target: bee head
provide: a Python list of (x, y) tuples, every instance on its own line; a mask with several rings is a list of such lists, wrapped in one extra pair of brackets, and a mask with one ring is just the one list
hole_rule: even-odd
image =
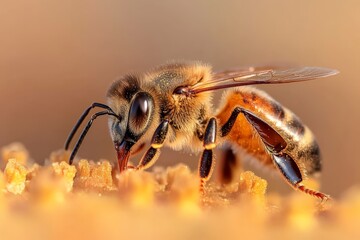
[(117, 118), (112, 116), (109, 117), (109, 124), (110, 134), (114, 143), (117, 152), (120, 171), (125, 170), (131, 150), (135, 144), (140, 145), (150, 138), (162, 120), (170, 118), (172, 124), (180, 129), (180, 125), (188, 124), (182, 128), (194, 128), (197, 122), (192, 120), (197, 118), (201, 112), (207, 112), (210, 106), (204, 106), (203, 102), (209, 102), (210, 97), (210, 93), (202, 93), (195, 96), (184, 92), (190, 87), (197, 83), (210, 79), (211, 71), (210, 67), (196, 62), (187, 64), (179, 63), (169, 64), (156, 68), (149, 72), (139, 76), (133, 75), (128, 75), (113, 83), (108, 92), (108, 105), (116, 114), (122, 117)]
[(108, 105), (121, 117), (117, 118), (110, 116), (109, 119), (109, 124), (110, 134), (114, 143), (115, 148), (117, 152), (120, 171), (125, 170), (129, 158), (131, 149), (147, 131), (151, 124), (154, 113), (154, 99), (150, 94), (140, 89), (140, 83), (137, 77), (133, 76), (126, 76), (113, 84), (108, 91)]

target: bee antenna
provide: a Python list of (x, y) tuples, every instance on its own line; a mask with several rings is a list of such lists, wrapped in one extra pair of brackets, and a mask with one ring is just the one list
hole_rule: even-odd
[[(92, 109), (96, 107), (102, 108), (107, 110), (106, 111), (100, 112), (92, 116), (92, 122), (91, 119), (88, 123), (88, 126), (90, 121), (91, 121), (89, 128), (90, 128), (91, 125), (93, 120), (98, 116), (103, 115), (110, 115), (114, 116), (119, 119), (120, 119), (120, 116), (116, 115), (112, 109), (108, 106), (104, 104), (94, 102), (96, 103), (94, 103), (84, 111), (70, 133), (66, 141), (65, 146), (65, 150), (68, 150), (69, 148), (70, 143), (74, 136), (76, 132), (82, 123), (89, 113), (91, 109)], [(82, 135), (83, 135), (85, 130), (84, 128)], [(88, 130), (88, 128), (85, 133), (85, 136)]]
[(85, 137), (87, 133), (92, 125), (93, 121), (99, 116), (105, 115), (109, 115), (117, 117), (119, 116), (108, 110), (106, 110), (104, 111), (98, 112), (92, 115), (86, 126), (84, 128), (77, 142), (76, 143), (74, 148), (71, 153), (69, 161), (70, 165), (73, 163), (73, 160)]
[(73, 128), (68, 137), (65, 144), (65, 150), (68, 150), (70, 143), (79, 127), (82, 123), (88, 114), (89, 114), (90, 110), (96, 107), (97, 107), (101, 108), (106, 109), (110, 112), (114, 114), (115, 114), (112, 109), (108, 106), (104, 104), (94, 102), (91, 106), (86, 109), (80, 117), (76, 124)]

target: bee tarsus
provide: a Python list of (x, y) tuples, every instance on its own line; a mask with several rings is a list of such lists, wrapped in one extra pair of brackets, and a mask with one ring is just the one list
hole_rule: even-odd
[(152, 137), (151, 144), (151, 146), (144, 155), (141, 159), (139, 164), (136, 169), (146, 169), (150, 167), (155, 163), (158, 158), (160, 154), (160, 148), (162, 147), (167, 135), (169, 127), (169, 122), (165, 119), (157, 128), (154, 133)]

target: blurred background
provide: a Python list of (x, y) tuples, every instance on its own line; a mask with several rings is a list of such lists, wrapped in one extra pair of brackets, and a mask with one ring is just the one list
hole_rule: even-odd
[[(337, 76), (310, 82), (261, 87), (286, 106), (293, 110), (314, 132), (321, 146), (324, 163), (322, 178), (322, 191), (337, 196), (349, 187), (359, 183), (360, 160), (358, 156), (359, 121), (360, 83), (358, 79), (360, 66), (360, 5), (358, 1), (205, 1), (117, 1), (113, 0), (93, 1), (67, 0), (60, 1), (26, 0), (13, 1), (1, 0), (0, 8), (0, 147), (15, 141), (24, 143), (34, 160), (42, 163), (52, 151), (62, 148), (69, 132), (83, 110), (93, 102), (106, 102), (105, 94), (109, 85), (123, 74), (131, 72), (142, 72), (171, 60), (200, 60), (210, 64), (217, 70), (247, 65), (284, 64), (323, 66), (337, 69), (342, 73)], [(78, 156), (97, 160), (102, 158), (115, 160), (115, 153), (108, 132), (106, 118), (97, 120), (84, 142)], [(195, 169), (198, 157), (166, 150), (156, 165), (174, 165), (183, 160)], [(270, 190), (289, 191), (289, 187), (276, 175), (268, 174), (267, 179), (271, 181)], [(257, 174), (262, 174), (262, 170), (257, 170)]]

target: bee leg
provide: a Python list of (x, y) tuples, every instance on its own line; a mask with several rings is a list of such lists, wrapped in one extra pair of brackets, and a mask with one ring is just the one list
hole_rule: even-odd
[(220, 132), (220, 136), (222, 137), (226, 137), (224, 136), (228, 135), (235, 123), (238, 116), (242, 110), (242, 108), (238, 107), (236, 107), (231, 114), (231, 115), (225, 124), (221, 127)]
[(256, 130), (265, 145), (275, 164), (287, 181), (292, 187), (312, 196), (319, 198), (322, 200), (326, 200), (330, 198), (329, 196), (320, 192), (306, 188), (305, 186), (300, 183), (303, 181), (302, 175), (300, 169), (298, 165), (293, 158), (284, 151), (287, 145), (286, 141), (269, 125), (265, 122), (253, 114), (245, 110), (241, 111)]
[(227, 146), (226, 148), (222, 149), (222, 155), (218, 169), (219, 169), (218, 176), (218, 180), (221, 184), (226, 185), (231, 183), (235, 179), (238, 177), (239, 170), (241, 167), (240, 161), (231, 148), (231, 147)]
[(217, 123), (215, 118), (210, 118), (209, 122), (207, 124), (204, 136), (203, 145), (205, 149), (204, 150), (200, 159), (199, 164), (200, 186), (200, 191), (203, 192), (203, 188), (205, 183), (211, 176), (214, 164), (213, 155), (213, 149), (214, 149), (216, 145)]
[(151, 146), (146, 152), (143, 156), (140, 162), (136, 168), (138, 170), (142, 169), (140, 170), (146, 169), (150, 167), (155, 163), (158, 158), (160, 154), (160, 148), (162, 147), (167, 135), (169, 127), (169, 123), (168, 120), (164, 120), (157, 128), (154, 133), (151, 142)]
[(285, 178), (290, 184), (292, 186), (296, 189), (297, 189), (305, 193), (310, 195), (321, 199), (322, 201), (330, 199), (330, 196), (327, 195), (323, 193), (310, 189), (309, 189), (303, 185), (302, 184), (303, 179), (300, 170), (298, 166), (291, 156), (285, 153), (273, 153), (272, 156), (274, 162), (277, 168), (278, 168)]
[(267, 149), (271, 152), (279, 152), (284, 149), (287, 145), (286, 141), (270, 126), (265, 122), (252, 113), (240, 107), (236, 107), (233, 111), (227, 122), (221, 127), (220, 133), (222, 137), (226, 136), (231, 130), (236, 120), (237, 116), (241, 113), (245, 116), (247, 120), (255, 129), (264, 143)]
[(283, 151), (287, 145), (286, 141), (282, 137), (282, 136), (275, 131), (272, 127), (252, 113), (240, 107), (236, 107), (232, 113), (229, 119), (222, 127), (220, 132), (221, 136), (226, 136), (231, 130), (236, 120), (237, 116), (241, 113), (245, 116), (247, 120), (254, 128), (259, 135), (261, 139), (272, 158), (275, 165), (280, 171), (290, 185), (295, 188), (305, 193), (321, 199), (326, 200), (330, 198), (328, 195), (307, 188), (303, 185), (301, 183), (303, 180), (301, 172), (299, 167), (292, 157)]

